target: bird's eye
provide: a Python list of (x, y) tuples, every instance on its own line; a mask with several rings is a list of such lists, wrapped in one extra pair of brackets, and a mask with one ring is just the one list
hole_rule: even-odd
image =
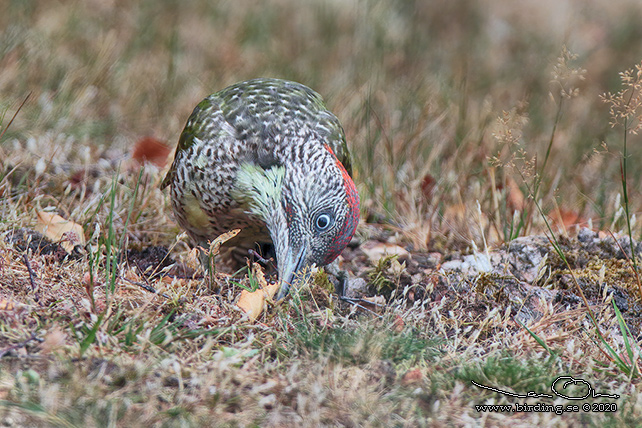
[(319, 215), (316, 219), (315, 224), (317, 231), (322, 232), (327, 230), (332, 224), (333, 219), (332, 218), (329, 214), (324, 213)]

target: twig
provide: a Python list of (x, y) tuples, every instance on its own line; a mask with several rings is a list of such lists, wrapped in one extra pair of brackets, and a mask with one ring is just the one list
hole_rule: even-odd
[(0, 350), (0, 358), (4, 357), (6, 354), (13, 350), (21, 348), (25, 346), (31, 341), (36, 340), (36, 334), (32, 332), (31, 336), (21, 342), (18, 343), (10, 346), (2, 350)]
[(352, 298), (344, 296), (340, 296), (340, 299), (352, 303), (360, 302), (362, 303), (366, 303), (370, 305), (382, 307), (382, 308), (387, 306), (388, 305), (378, 303), (361, 298)]
[(381, 307), (385, 307), (385, 305), (382, 305), (374, 302), (366, 301), (360, 298), (351, 298), (343, 296), (339, 296), (339, 300), (345, 301), (357, 307), (369, 312), (383, 320), (383, 317), (372, 310), (364, 306), (357, 302), (366, 302), (373, 305)]
[(129, 283), (140, 287), (147, 291), (152, 293), (157, 294), (165, 298), (169, 299), (168, 295), (164, 293), (160, 293), (152, 286), (148, 284), (143, 283), (130, 280), (128, 278), (120, 277), (120, 279), (124, 280)]
[(248, 252), (251, 256), (255, 257), (260, 262), (266, 264), (264, 265), (269, 265), (272, 263), (273, 259), (271, 258), (267, 259), (260, 255), (257, 251), (253, 249), (249, 249)]
[(27, 268), (31, 285), (32, 292), (34, 293), (34, 298), (36, 302), (39, 302), (39, 297), (37, 291), (37, 286), (35, 280), (35, 274), (31, 267), (27, 254), (23, 254), (23, 261), (25, 265)]
[(2, 138), (9, 127), (10, 127), (17, 115), (20, 111), (31, 95), (32, 93), (31, 91), (25, 98), (16, 111), (5, 128), (4, 128), (0, 134), (0, 139)]

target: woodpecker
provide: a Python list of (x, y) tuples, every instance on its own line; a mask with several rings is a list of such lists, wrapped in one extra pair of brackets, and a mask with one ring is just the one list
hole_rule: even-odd
[(257, 245), (272, 244), (274, 249), (280, 286), (276, 296), (277, 301), (286, 296), (290, 287), (298, 285), (310, 265), (324, 266), (336, 259), (354, 235), (359, 219), (359, 196), (351, 176), (351, 160), (342, 126), (336, 116), (328, 111), (320, 95), (304, 85), (286, 80), (262, 78), (237, 83), (207, 97), (197, 105), (189, 118), (179, 139), (173, 163), (162, 184), (162, 188), (170, 186), (172, 206), (178, 223), (196, 244), (206, 247), (208, 242), (223, 233), (236, 228), (243, 229), (236, 237), (226, 243), (229, 249), (227, 257), (234, 259)]

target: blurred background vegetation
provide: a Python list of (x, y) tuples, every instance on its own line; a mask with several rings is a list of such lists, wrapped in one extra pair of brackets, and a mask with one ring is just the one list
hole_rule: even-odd
[[(608, 108), (600, 99), (600, 93), (620, 91), (619, 72), (637, 65), (642, 58), (642, 4), (636, 0), (521, 0), (424, 0), (230, 1), (128, 0), (4, 0), (0, 6), (0, 108), (3, 130), (27, 94), (32, 94), (0, 141), (0, 166), (5, 173), (18, 164), (34, 168), (44, 159), (46, 172), (55, 173), (54, 162), (75, 165), (126, 156), (138, 139), (150, 134), (173, 147), (191, 110), (203, 97), (235, 82), (264, 75), (302, 82), (319, 92), (342, 122), (353, 151), (364, 220), (383, 223), (414, 249), (466, 248), (473, 239), (480, 245), (482, 230), (489, 242), (503, 242), (521, 234), (541, 231), (542, 223), (528, 197), (536, 187), (544, 210), (561, 230), (591, 220), (593, 227), (622, 229), (624, 222), (618, 214), (622, 130), (610, 126)], [(642, 209), (639, 137), (630, 136), (629, 196), (633, 213)], [(575, 55), (560, 63), (572, 81), (554, 75), (565, 45)], [(577, 89), (577, 96), (560, 102), (560, 79)], [(553, 134), (549, 161), (542, 165)]]

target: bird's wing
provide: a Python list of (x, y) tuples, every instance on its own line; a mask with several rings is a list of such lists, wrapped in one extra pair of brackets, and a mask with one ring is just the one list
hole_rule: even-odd
[[(172, 183), (175, 173), (176, 158), (193, 144), (195, 138), (211, 141), (219, 137), (229, 140), (231, 132), (238, 141), (244, 141), (250, 138), (265, 140), (271, 132), (278, 133), (286, 129), (296, 129), (306, 126), (314, 129), (331, 149), (350, 175), (352, 175), (352, 162), (346, 143), (344, 130), (336, 116), (328, 111), (322, 98), (319, 94), (307, 87), (298, 83), (276, 79), (256, 79), (236, 84), (222, 90), (204, 99), (193, 111), (180, 137), (175, 156), (175, 160), (162, 183), (161, 189)], [(256, 163), (262, 167), (271, 166), (274, 160), (267, 154), (256, 153)]]
[(161, 189), (167, 187), (173, 180), (176, 173), (176, 169), (180, 156), (190, 148), (195, 142), (198, 139), (202, 141), (230, 141), (235, 133), (234, 129), (226, 122), (219, 105), (218, 106), (217, 94), (213, 94), (203, 100), (195, 107), (186, 124), (180, 136), (176, 150), (174, 160), (161, 185)]
[[(241, 140), (253, 135), (260, 140), (266, 140), (270, 132), (277, 134), (286, 129), (296, 129), (306, 126), (315, 130), (331, 148), (348, 173), (352, 175), (352, 164), (345, 138), (345, 133), (337, 117), (328, 111), (322, 98), (318, 93), (299, 83), (277, 79), (262, 78), (243, 82), (229, 87), (217, 93), (217, 101), (225, 120), (236, 129)], [(264, 166), (272, 166), (269, 156), (265, 157), (258, 153), (257, 164)]]

